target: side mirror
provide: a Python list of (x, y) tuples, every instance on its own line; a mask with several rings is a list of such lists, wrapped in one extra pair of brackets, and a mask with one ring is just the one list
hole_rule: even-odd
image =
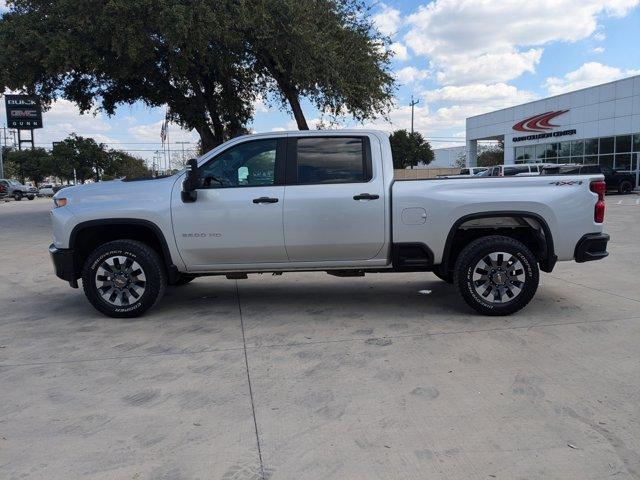
[(197, 197), (197, 188), (199, 185), (199, 180), (200, 174), (196, 159), (190, 159), (187, 163), (187, 171), (185, 179), (183, 182), (183, 186), (181, 194), (182, 201), (185, 203), (191, 203), (196, 201)]

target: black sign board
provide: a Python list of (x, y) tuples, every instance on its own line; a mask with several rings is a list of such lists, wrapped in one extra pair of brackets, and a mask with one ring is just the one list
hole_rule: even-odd
[(7, 119), (7, 127), (20, 130), (31, 130), (43, 127), (42, 120), (42, 112), (39, 98), (37, 96), (19, 95), (5, 95), (5, 100)]

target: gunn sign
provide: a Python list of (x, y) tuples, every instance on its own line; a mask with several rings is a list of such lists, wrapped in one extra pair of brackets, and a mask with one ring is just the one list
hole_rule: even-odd
[(7, 120), (7, 127), (20, 130), (31, 130), (43, 127), (42, 120), (42, 112), (39, 98), (37, 96), (19, 95), (5, 95), (5, 101)]

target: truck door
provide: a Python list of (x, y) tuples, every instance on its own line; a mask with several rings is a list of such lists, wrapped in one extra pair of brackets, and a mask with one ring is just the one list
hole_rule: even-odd
[(376, 256), (385, 243), (385, 217), (384, 186), (379, 145), (373, 163), (371, 142), (379, 143), (377, 139), (366, 136), (349, 135), (333, 136), (311, 136), (289, 137), (287, 148), (287, 165), (284, 210), (284, 232), (286, 249), (290, 261), (295, 262), (368, 260)]
[(284, 193), (284, 153), (285, 139), (268, 138), (248, 141), (234, 145), (200, 166), (201, 187), (197, 191), (197, 200), (192, 203), (183, 203), (180, 198), (180, 186), (174, 188), (172, 203), (172, 218), (177, 246), (184, 262), (190, 270), (208, 270), (212, 268), (246, 264), (288, 262), (284, 244), (283, 225), (282, 221)]

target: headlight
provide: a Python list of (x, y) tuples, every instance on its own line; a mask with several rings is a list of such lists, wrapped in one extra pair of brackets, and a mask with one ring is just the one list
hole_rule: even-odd
[(53, 200), (56, 207), (64, 207), (67, 203), (67, 199), (65, 198), (54, 198), (54, 200)]

